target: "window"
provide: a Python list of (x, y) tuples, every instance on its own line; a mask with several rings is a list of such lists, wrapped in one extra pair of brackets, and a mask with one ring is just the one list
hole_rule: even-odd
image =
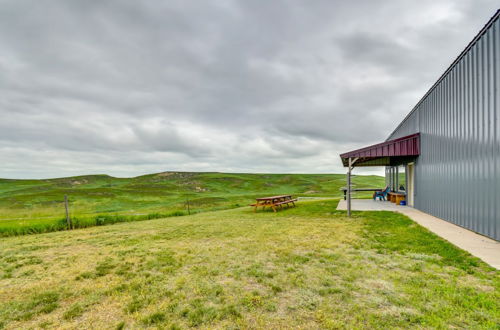
[(394, 174), (395, 172), (394, 167), (387, 167), (386, 170), (386, 185), (389, 186), (390, 190), (392, 191), (394, 190), (395, 182), (395, 178)]
[(392, 187), (391, 186), (391, 170), (392, 168), (387, 166), (385, 169), (385, 182), (386, 186)]
[(391, 191), (397, 191), (397, 178), (398, 180), (397, 171), (397, 167), (392, 167), (392, 180)]
[(399, 165), (401, 166), (386, 167), (386, 185), (390, 186), (391, 191), (405, 192), (407, 188), (406, 179), (406, 165)]
[(406, 165), (401, 165), (397, 167), (398, 176), (397, 177), (397, 191), (403, 192), (406, 191), (407, 186), (406, 183)]

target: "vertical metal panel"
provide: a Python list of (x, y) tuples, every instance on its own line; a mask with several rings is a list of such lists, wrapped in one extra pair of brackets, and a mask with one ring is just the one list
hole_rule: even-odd
[(420, 155), (415, 164), (415, 207), (433, 215), (500, 241), (500, 72), (500, 22), (498, 12), (491, 24), (446, 73), (391, 135), (388, 140), (394, 139), (420, 132)]
[[(497, 182), (500, 182), (500, 82), (498, 77), (500, 77), (500, 22), (498, 19), (493, 28), (494, 32), (491, 39), (492, 57), (493, 68), (491, 80), (492, 82), (492, 107), (493, 127), (492, 150), (493, 170), (494, 176), (493, 181), (497, 183), (493, 190), (495, 196), (500, 196), (500, 186)], [(499, 225), (500, 217), (500, 203), (495, 203), (495, 207), (492, 212), (494, 221), (492, 225), (494, 234), (493, 237), (500, 237), (500, 223)]]

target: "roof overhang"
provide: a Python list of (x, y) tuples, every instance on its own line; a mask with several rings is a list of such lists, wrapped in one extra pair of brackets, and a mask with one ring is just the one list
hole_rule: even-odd
[(417, 133), (396, 139), (390, 140), (377, 144), (341, 154), (340, 156), (345, 167), (349, 166), (349, 158), (357, 159), (355, 163), (355, 167), (362, 166), (387, 166), (400, 164), (406, 160), (414, 158), (420, 154), (420, 133)]

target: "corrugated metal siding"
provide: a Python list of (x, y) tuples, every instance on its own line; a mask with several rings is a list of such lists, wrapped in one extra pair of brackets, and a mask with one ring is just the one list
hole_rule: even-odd
[(388, 139), (393, 139), (414, 133), (420, 132), (420, 154), (415, 167), (415, 207), (436, 216), (500, 241), (500, 74), (500, 21), (497, 14), (497, 19), (481, 37), (426, 96)]

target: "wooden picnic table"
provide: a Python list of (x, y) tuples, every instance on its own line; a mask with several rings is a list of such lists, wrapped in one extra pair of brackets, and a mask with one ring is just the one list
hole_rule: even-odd
[(278, 195), (280, 196), (276, 196), (256, 198), (256, 203), (249, 205), (254, 207), (254, 212), (256, 211), (258, 207), (262, 207), (263, 208), (268, 207), (272, 208), (274, 212), (277, 212), (277, 208), (281, 209), (285, 204), (288, 208), (290, 203), (292, 205), (295, 207), (295, 202), (298, 200), (292, 198), (292, 195)]

